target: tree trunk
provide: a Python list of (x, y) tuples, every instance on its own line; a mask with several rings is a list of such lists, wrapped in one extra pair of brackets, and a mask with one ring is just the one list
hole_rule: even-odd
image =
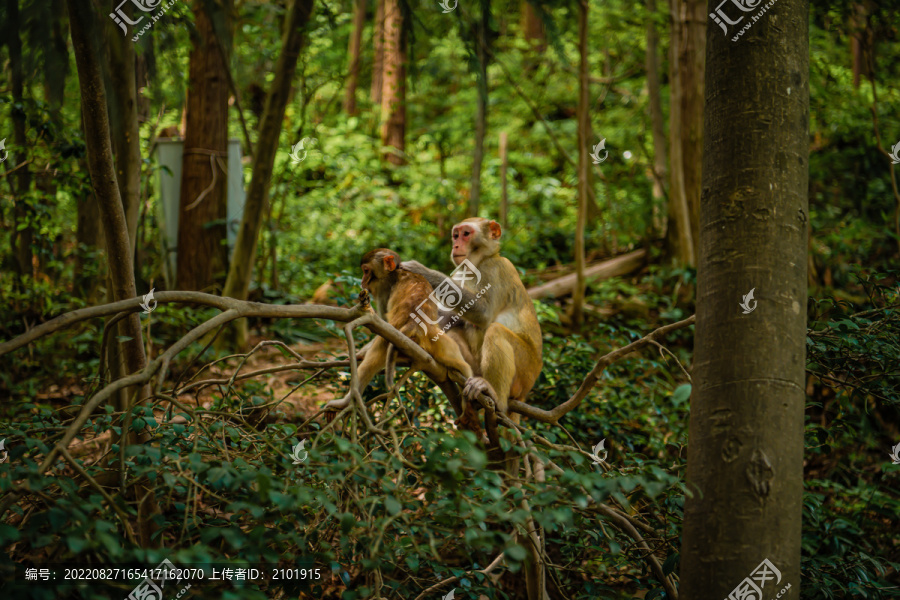
[(524, 38), (531, 43), (535, 51), (540, 54), (544, 52), (546, 48), (546, 38), (543, 24), (536, 12), (534, 8), (528, 0), (522, 0), (521, 7), (521, 27)]
[[(99, 19), (91, 8), (76, 0), (67, 0), (73, 49), (79, 77), (80, 96), (89, 170), (92, 186), (97, 198), (106, 244), (106, 251), (112, 298), (117, 301), (135, 298), (136, 294), (131, 248), (124, 211), (114, 168), (106, 99), (98, 57), (91, 46), (100, 31), (94, 28)], [(112, 356), (120, 356), (127, 375), (143, 370), (146, 365), (139, 315), (135, 311), (118, 323), (120, 347), (109, 350)], [(152, 516), (159, 512), (152, 490), (139, 483), (130, 491), (139, 504), (141, 545), (150, 548), (156, 544), (153, 537), (154, 529)], [(118, 408), (129, 415), (132, 404), (128, 401), (135, 393), (129, 390), (122, 396), (126, 400)], [(118, 441), (122, 451), (132, 439), (130, 435)], [(142, 398), (149, 393), (149, 385), (136, 391)]]
[[(194, 84), (187, 97), (187, 112), (180, 194), (177, 254), (177, 287), (184, 290), (204, 290), (220, 281), (227, 268), (226, 224), (227, 212), (228, 101), (229, 93), (227, 67), (216, 41), (212, 21), (215, 17), (207, 13), (203, 2), (196, 1), (193, 9), (197, 34), (194, 38), (189, 65), (189, 81)], [(227, 35), (231, 35), (230, 11), (227, 6), (223, 10), (226, 16)], [(231, 40), (222, 40), (222, 48), (230, 48)]]
[(665, 221), (662, 217), (662, 206), (665, 198), (664, 185), (667, 175), (667, 158), (664, 116), (662, 106), (658, 42), (659, 35), (654, 22), (657, 11), (657, 0), (646, 0), (647, 17), (646, 32), (647, 49), (645, 57), (653, 147), (652, 199), (653, 203), (650, 213), (650, 238), (655, 238), (665, 230)]
[[(808, 1), (779, 4), (752, 24), (752, 39), (710, 35), (706, 76), (710, 91), (704, 123), (704, 173), (694, 368), (689, 433), (687, 485), (695, 493), (686, 499), (681, 564), (681, 597), (693, 600), (725, 598), (767, 558), (781, 573), (780, 581), (767, 581), (760, 597), (774, 599), (787, 584), (792, 587), (787, 597), (799, 599), (803, 481), (805, 347), (806, 343), (809, 83)], [(754, 288), (755, 300), (745, 305), (760, 311), (742, 315), (740, 300)]]
[(346, 114), (352, 116), (357, 114), (356, 98), (356, 94), (359, 72), (360, 52), (363, 29), (365, 25), (366, 5), (366, 0), (357, 0), (354, 16), (353, 30), (350, 39), (348, 53), (350, 58), (349, 71), (349, 75), (344, 103), (344, 110)]
[[(246, 198), (243, 216), (237, 237), (223, 296), (244, 300), (248, 297), (252, 272), (262, 218), (267, 211), (268, 199), (268, 186), (271, 178), (283, 120), (300, 51), (306, 40), (305, 31), (313, 10), (314, 0), (293, 0), (286, 16), (281, 51), (275, 69), (275, 76), (267, 96), (254, 158), (252, 177)], [(246, 320), (242, 319), (230, 333), (234, 337), (230, 341), (241, 347), (246, 346), (248, 335)]]
[(374, 105), (380, 105), (382, 96), (384, 55), (384, 12), (386, 0), (374, 0), (376, 4), (376, 9), (373, 30), (373, 39), (374, 51), (372, 71), (371, 94), (371, 100)]
[(488, 94), (487, 65), (487, 53), (489, 18), (489, 1), (483, 0), (481, 5), (482, 9), (480, 19), (476, 22), (474, 39), (476, 44), (475, 53), (479, 71), (477, 76), (478, 100), (476, 111), (474, 148), (468, 212), (468, 217), (476, 217), (480, 208), (481, 175), (484, 153), (484, 144), (486, 135)]
[(667, 231), (669, 252), (680, 266), (694, 266), (696, 262), (690, 215), (690, 209), (685, 185), (684, 172), (682, 134), (682, 116), (683, 96), (679, 58), (682, 54), (683, 36), (679, 14), (680, 0), (670, 0), (671, 27), (670, 60), (670, 182)]
[[(14, 157), (14, 166), (26, 162), (26, 150), (29, 146), (26, 136), (26, 114), (14, 107), (23, 103), (24, 85), (22, 50), (19, 34), (21, 27), (18, 10), (18, 0), (7, 0), (8, 23), (6, 29), (10, 63), (10, 84), (13, 102), (10, 108), (13, 127), (14, 152), (9, 153)], [(16, 228), (11, 235), (12, 250), (18, 275), (22, 278), (33, 276), (33, 255), (34, 229), (31, 223), (35, 212), (28, 199), (31, 183), (31, 173), (27, 164), (23, 164), (15, 173), (13, 193), (14, 199), (14, 211)]]
[(703, 121), (706, 30), (706, 0), (674, 0), (676, 4), (678, 25), (673, 31), (677, 31), (679, 36), (677, 62), (678, 66), (681, 104), (679, 114), (681, 121), (680, 126), (681, 166), (691, 228), (691, 237), (695, 261), (699, 254), (699, 210), (702, 180), (703, 139), (702, 134)]
[(572, 322), (577, 329), (582, 324), (586, 285), (585, 270), (585, 244), (584, 240), (587, 215), (588, 191), (592, 183), (591, 162), (588, 149), (590, 148), (590, 102), (589, 81), (590, 73), (588, 51), (588, 19), (589, 9), (587, 0), (579, 0), (579, 12), (578, 27), (580, 60), (579, 69), (579, 97), (577, 110), (578, 132), (577, 136), (579, 149), (578, 160), (577, 195), (577, 211), (575, 237), (575, 267), (576, 283), (573, 291)]
[(499, 137), (499, 156), (501, 164), (501, 194), (499, 215), (501, 227), (504, 230), (508, 228), (508, 180), (507, 176), (508, 166), (508, 156), (507, 152), (508, 138), (507, 132), (503, 131)]
[(111, 20), (107, 19), (105, 35), (109, 65), (110, 94), (107, 96), (117, 181), (125, 213), (132, 263), (135, 249), (138, 218), (140, 209), (141, 156), (137, 110), (137, 96), (135, 76), (135, 47), (130, 38), (122, 36), (118, 26)]
[(381, 143), (383, 147), (393, 147), (396, 151), (386, 153), (388, 162), (395, 165), (399, 165), (405, 162), (402, 154), (405, 150), (405, 85), (406, 65), (405, 36), (402, 13), (399, 0), (384, 0), (384, 25), (383, 80), (381, 103), (381, 116), (382, 120)]

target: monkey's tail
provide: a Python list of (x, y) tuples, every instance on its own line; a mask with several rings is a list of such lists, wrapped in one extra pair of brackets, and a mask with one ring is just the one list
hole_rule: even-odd
[(393, 344), (389, 344), (386, 354), (385, 369), (385, 380), (388, 391), (393, 390), (396, 370), (396, 364), (397, 352)]

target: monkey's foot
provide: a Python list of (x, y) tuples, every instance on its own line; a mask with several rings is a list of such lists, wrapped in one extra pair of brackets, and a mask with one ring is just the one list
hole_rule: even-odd
[(496, 408), (498, 404), (498, 397), (496, 392), (488, 381), (481, 377), (471, 377), (466, 382), (463, 392), (463, 396), (469, 401), (477, 401), (476, 399), (479, 395), (483, 394), (492, 399)]
[(328, 423), (332, 422), (339, 412), (346, 408), (352, 400), (351, 396), (349, 395), (343, 398), (330, 401), (324, 406), (325, 413), (324, 414), (325, 418)]

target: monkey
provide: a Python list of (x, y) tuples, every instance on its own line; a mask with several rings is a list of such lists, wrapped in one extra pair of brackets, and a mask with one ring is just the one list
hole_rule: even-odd
[[(457, 369), (468, 381), (473, 375), (473, 370), (463, 356), (461, 349), (453, 338), (439, 335), (436, 324), (438, 313), (437, 306), (428, 298), (433, 289), (425, 277), (402, 268), (400, 257), (397, 253), (386, 248), (378, 248), (367, 253), (362, 257), (360, 265), (363, 273), (362, 288), (372, 294), (379, 315), (429, 353), (442, 368), (440, 372), (425, 372), (447, 391), (442, 383), (447, 383), (447, 369)], [(389, 344), (384, 338), (376, 337), (364, 357), (358, 371), (360, 393), (364, 390), (373, 378), (385, 365)], [(474, 429), (479, 420), (471, 414), (467, 415), (454, 403), (458, 416), (457, 426), (472, 429), (480, 438), (480, 429)], [(352, 390), (344, 398), (331, 401), (325, 405), (329, 411), (341, 410), (352, 401)]]
[[(471, 401), (482, 392), (494, 399), (499, 412), (508, 413), (509, 399), (523, 402), (533, 387), (542, 368), (542, 335), (533, 304), (512, 262), (499, 254), (500, 248), (501, 226), (495, 221), (478, 217), (465, 219), (453, 227), (451, 259), (457, 267), (467, 260), (477, 270), (476, 277), (470, 273), (460, 287), (458, 307), (451, 318), (449, 313), (442, 315), (442, 321), (453, 320), (456, 326), (449, 328), (448, 333), (472, 355), (474, 376), (467, 381), (463, 391), (464, 399)], [(444, 274), (427, 268), (415, 261), (402, 262), (402, 268), (421, 275), (437, 290), (447, 278)], [(519, 414), (509, 416), (515, 423), (519, 423)]]

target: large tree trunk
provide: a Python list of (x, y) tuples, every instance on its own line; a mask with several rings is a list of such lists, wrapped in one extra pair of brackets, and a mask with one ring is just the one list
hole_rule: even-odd
[[(189, 80), (193, 85), (187, 96), (187, 112), (180, 194), (177, 254), (177, 287), (186, 290), (204, 290), (220, 281), (227, 268), (226, 224), (227, 210), (228, 102), (229, 93), (227, 67), (223, 59), (223, 52), (218, 48), (212, 21), (213, 15), (208, 14), (205, 5), (198, 0), (193, 4), (197, 36), (192, 39), (193, 43), (189, 66)], [(226, 6), (222, 9), (225, 17), (227, 36), (231, 35), (230, 7)], [(223, 49), (232, 46), (230, 40), (222, 40)]]
[(691, 223), (691, 212), (686, 188), (682, 137), (683, 135), (682, 99), (683, 93), (679, 57), (683, 54), (681, 48), (684, 42), (679, 11), (681, 0), (670, 0), (671, 27), (670, 60), (670, 170), (671, 179), (669, 194), (667, 235), (669, 252), (678, 264), (684, 266), (694, 266), (696, 262), (694, 232)]
[(347, 115), (357, 115), (356, 94), (359, 73), (360, 53), (363, 29), (365, 25), (366, 5), (366, 0), (357, 0), (355, 8), (353, 30), (351, 34), (348, 51), (350, 64), (349, 65), (349, 76), (345, 93), (344, 110)]
[[(248, 295), (262, 217), (267, 212), (269, 183), (271, 178), (283, 120), (300, 51), (306, 39), (305, 31), (313, 10), (314, 0), (292, 0), (285, 20), (282, 47), (275, 69), (275, 76), (266, 99), (254, 159), (252, 176), (225, 286), (223, 296), (246, 300)], [(241, 319), (231, 333), (234, 337), (231, 341), (239, 347), (246, 346), (248, 335), (246, 320)]]
[[(25, 150), (29, 147), (26, 136), (26, 116), (24, 112), (16, 109), (16, 105), (23, 105), (24, 82), (21, 40), (18, 35), (21, 30), (18, 9), (18, 0), (7, 0), (7, 13), (8, 23), (6, 28), (11, 72), (10, 83), (13, 103), (10, 107), (15, 148), (12, 154), (16, 166), (26, 161)], [(27, 198), (31, 187), (31, 173), (27, 164), (23, 164), (15, 173), (13, 193), (16, 229), (12, 232), (11, 241), (17, 272), (20, 277), (31, 277), (33, 273), (33, 253), (34, 229), (30, 224), (34, 211)]]
[[(710, 34), (706, 75), (710, 90), (704, 126), (704, 170), (696, 334), (688, 452), (687, 485), (694, 493), (685, 500), (680, 596), (691, 600), (724, 599), (767, 558), (781, 573), (780, 582), (766, 581), (761, 598), (775, 598), (786, 585), (792, 586), (786, 597), (800, 598), (801, 520), (803, 487), (804, 389), (807, 284), (808, 158), (809, 82), (808, 1), (780, 3), (753, 23), (751, 33), (735, 42), (720, 33), (717, 25)], [(753, 288), (756, 300), (745, 303), (753, 312), (743, 315), (739, 303)]]
[(680, 128), (681, 166), (691, 228), (691, 237), (695, 261), (699, 254), (699, 211), (702, 180), (703, 139), (702, 134), (703, 121), (706, 26), (707, 20), (705, 0), (674, 0), (677, 7), (677, 28), (673, 29), (679, 37), (677, 59), (681, 105), (678, 113), (681, 119)]
[(380, 105), (382, 96), (384, 55), (384, 12), (386, 0), (374, 0), (376, 4), (376, 9), (373, 30), (373, 44), (374, 48), (373, 59), (371, 89), (371, 100), (374, 105)]
[(478, 100), (476, 111), (474, 148), (468, 212), (468, 217), (477, 217), (480, 207), (481, 176), (484, 154), (484, 144), (487, 131), (487, 109), (488, 99), (487, 58), (488, 31), (490, 15), (490, 1), (482, 0), (481, 7), (481, 15), (476, 24), (474, 33), (475, 53), (479, 71), (477, 76)]
[(138, 217), (140, 209), (140, 198), (141, 159), (137, 107), (137, 96), (135, 76), (135, 47), (130, 38), (122, 36), (119, 27), (111, 20), (107, 19), (105, 35), (109, 65), (108, 73), (110, 85), (110, 92), (107, 99), (109, 112), (117, 181), (124, 208), (132, 262), (135, 249)]
[(662, 217), (662, 205), (665, 197), (664, 184), (667, 174), (667, 158), (664, 115), (662, 107), (659, 56), (658, 46), (659, 35), (653, 20), (657, 13), (657, 0), (646, 0), (647, 17), (646, 32), (646, 41), (647, 47), (645, 57), (653, 147), (652, 198), (653, 205), (648, 216), (650, 227), (650, 238), (656, 238), (665, 228), (665, 221)]
[(577, 212), (575, 236), (575, 265), (576, 283), (573, 293), (572, 322), (575, 327), (579, 327), (583, 320), (583, 312), (586, 286), (585, 269), (585, 245), (584, 241), (589, 191), (592, 181), (591, 161), (588, 150), (590, 146), (590, 109), (588, 42), (588, 17), (589, 9), (587, 0), (579, 0), (579, 12), (578, 27), (580, 59), (579, 70), (579, 97), (577, 111), (578, 130), (577, 135), (579, 151), (578, 156), (577, 201)]
[[(89, 171), (93, 189), (97, 199), (106, 242), (106, 251), (113, 300), (118, 301), (135, 298), (136, 294), (131, 248), (124, 211), (114, 169), (106, 98), (98, 57), (91, 45), (100, 30), (94, 26), (99, 19), (91, 8), (76, 0), (68, 0), (67, 4), (73, 46), (79, 78), (80, 95)], [(110, 350), (111, 356), (120, 356), (127, 375), (143, 370), (146, 364), (139, 315), (136, 311), (118, 323), (118, 345)], [(141, 546), (150, 547), (157, 543), (153, 538), (154, 527), (152, 517), (159, 512), (152, 489), (139, 482), (131, 491), (132, 496), (139, 504)], [(118, 409), (129, 415), (132, 404), (129, 400), (133, 393), (129, 389)], [(118, 442), (124, 458), (124, 448), (137, 436), (123, 436)], [(143, 398), (149, 391), (149, 386), (137, 391)], [(120, 473), (123, 483), (125, 473)], [(130, 420), (126, 419), (125, 431)]]
[(386, 152), (388, 162), (397, 165), (405, 163), (402, 154), (405, 150), (405, 124), (406, 120), (405, 101), (406, 60), (404, 24), (399, 0), (384, 0), (384, 32), (383, 81), (381, 103), (382, 115), (381, 143), (383, 147), (393, 147), (397, 152)]

